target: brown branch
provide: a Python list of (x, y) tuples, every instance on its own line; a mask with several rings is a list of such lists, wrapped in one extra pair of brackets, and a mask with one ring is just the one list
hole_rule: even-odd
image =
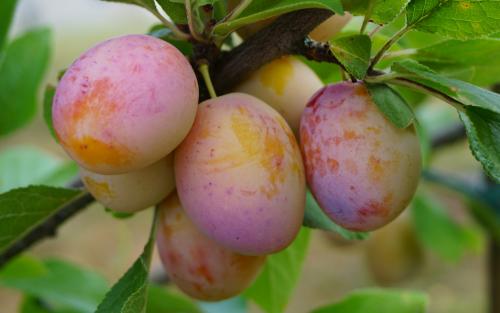
[(245, 79), (250, 74), (265, 64), (284, 55), (295, 54), (304, 46), (304, 40), (307, 36), (314, 28), (333, 14), (331, 11), (323, 9), (306, 9), (292, 12), (279, 17), (275, 22), (255, 34), (243, 43), (229, 52), (222, 54), (216, 62), (211, 70), (213, 83), (218, 94), (223, 94), (231, 91), (234, 87)]

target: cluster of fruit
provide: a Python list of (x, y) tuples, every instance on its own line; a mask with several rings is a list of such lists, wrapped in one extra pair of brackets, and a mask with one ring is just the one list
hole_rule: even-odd
[(324, 87), (313, 71), (293, 56), (280, 58), (262, 67), (232, 93), (198, 103), (198, 83), (190, 63), (175, 47), (159, 39), (143, 35), (130, 35), (109, 40), (94, 47), (78, 58), (65, 73), (57, 89), (53, 105), (53, 122), (59, 142), (81, 168), (81, 177), (88, 190), (104, 205), (116, 211), (134, 212), (160, 203), (160, 224), (157, 241), (161, 257), (169, 276), (184, 291), (197, 299), (218, 300), (233, 296), (249, 285), (263, 264), (266, 255), (282, 250), (293, 241), (301, 226), (305, 207), (306, 183), (325, 213), (335, 222), (351, 230), (368, 231), (381, 227), (395, 218), (408, 204), (417, 186), (420, 168), (419, 144), (413, 128), (397, 129), (380, 113), (362, 82), (345, 82)]

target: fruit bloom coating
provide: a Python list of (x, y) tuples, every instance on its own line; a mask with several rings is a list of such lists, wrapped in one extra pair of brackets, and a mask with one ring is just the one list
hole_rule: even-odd
[(198, 87), (195, 75), (187, 59), (172, 45), (154, 37), (143, 35), (128, 35), (103, 42), (92, 48), (79, 57), (67, 70), (58, 86), (54, 99), (52, 112), (54, 127), (61, 144), (73, 159), (83, 167), (96, 173), (107, 174), (120, 174), (146, 167), (166, 156), (180, 143), (187, 134), (194, 120), (198, 98)]
[(299, 147), (293, 134), (283, 118), (273, 109), (260, 100), (252, 96), (240, 93), (233, 93), (203, 102), (200, 106), (192, 130), (176, 151), (174, 165), (178, 194), (187, 213), (200, 230), (220, 244), (240, 253), (251, 255), (261, 255), (280, 251), (291, 243), (300, 229), (303, 217), (305, 204), (305, 176)]
[(80, 175), (83, 182), (89, 192), (102, 204), (106, 207), (118, 212), (134, 212), (142, 210), (157, 204), (171, 193), (175, 188), (175, 181), (173, 171), (173, 154), (171, 154), (155, 163), (143, 169), (123, 174), (111, 175), (104, 175), (91, 172), (83, 168), (80, 168)]
[(347, 82), (327, 86), (315, 94), (308, 103), (301, 120), (300, 134), (306, 170), (307, 181), (314, 196), (327, 215), (337, 223), (348, 229), (358, 231), (369, 231), (379, 228), (394, 219), (408, 204), (412, 198), (418, 184), (421, 166), (419, 142), (413, 126), (403, 129), (398, 129), (384, 117), (372, 100), (364, 84)]
[(255, 72), (244, 82), (236, 88), (236, 91), (250, 94), (262, 100), (271, 106), (281, 114), (290, 126), (294, 133), (298, 134), (301, 115), (308, 101), (315, 92), (324, 86), (316, 74), (306, 65), (295, 57), (290, 56), (286, 56), (275, 60), (265, 65)]
[(218, 301), (232, 297), (242, 292), (254, 280), (265, 260), (265, 256), (245, 256), (232, 251), (218, 244), (200, 232), (184, 213), (176, 193), (172, 193), (160, 206), (157, 242), (160, 257), (168, 276), (180, 289), (193, 298), (208, 301)]

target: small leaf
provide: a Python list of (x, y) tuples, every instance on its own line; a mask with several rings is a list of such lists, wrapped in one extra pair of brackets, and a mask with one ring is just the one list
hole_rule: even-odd
[(407, 128), (413, 122), (415, 117), (413, 111), (406, 102), (395, 90), (384, 84), (367, 84), (367, 87), (375, 103), (379, 109), (385, 116), (389, 120), (398, 128)]
[(445, 259), (451, 261), (458, 261), (468, 249), (477, 249), (480, 241), (478, 233), (474, 229), (458, 224), (449, 217), (441, 206), (436, 202), (428, 197), (417, 193), (411, 205), (417, 235), (421, 242), (440, 256)]
[(256, 281), (242, 294), (247, 298), (254, 301), (259, 307), (267, 313), (282, 313), (298, 280), (303, 262), (305, 258), (310, 235), (310, 229), (302, 228), (299, 234), (293, 243), (287, 248), (279, 253), (268, 256), (266, 264)]
[(55, 95), (56, 88), (52, 85), (47, 85), (45, 90), (43, 102), (43, 116), (47, 126), (49, 129), (51, 134), (56, 141), (58, 141), (53, 125), (52, 116), (52, 109), (53, 99)]
[(358, 35), (360, 34), (339, 38), (332, 41), (331, 50), (334, 55), (346, 69), (351, 74), (358, 79), (363, 79), (369, 66), (371, 51), (371, 39), (366, 35)]
[(57, 308), (73, 309), (83, 313), (91, 313), (103, 297), (107, 288), (107, 284), (105, 279), (97, 273), (76, 266), (67, 262), (53, 259), (42, 262), (32, 257), (25, 256), (21, 256), (8, 263), (0, 272), (0, 285), (6, 287), (15, 289), (31, 296), (39, 298)]
[(178, 40), (172, 37), (172, 31), (162, 25), (156, 25), (149, 31), (149, 35), (156, 37), (168, 42), (173, 45), (182, 52), (185, 56), (193, 56), (193, 46), (190, 42), (186, 41)]
[(344, 238), (348, 240), (363, 240), (368, 237), (368, 233), (360, 232), (354, 232), (347, 230), (340, 226), (334, 223), (323, 211), (317, 203), (310, 191), (307, 191), (306, 198), (306, 207), (303, 225), (310, 228), (320, 229), (338, 233)]
[(430, 0), (412, 0), (408, 6), (407, 11), (407, 24), (413, 26), (419, 30), (463, 40), (479, 38), (499, 32), (500, 28), (500, 7), (497, 0)]
[(314, 310), (312, 313), (373, 313), (377, 312), (390, 313), (425, 313), (428, 305), (428, 298), (425, 294), (418, 292), (413, 292), (385, 289), (366, 289), (353, 292), (337, 303)]
[(190, 299), (186, 297), (172, 293), (166, 288), (155, 285), (150, 285), (148, 292), (148, 298), (147, 313), (180, 313), (178, 312), (187, 313), (202, 313), (199, 307)]
[(0, 58), (0, 110), (3, 112), (0, 115), (0, 136), (5, 135), (25, 125), (34, 115), (36, 111), (38, 90), (48, 64), (50, 52), (50, 31), (45, 29), (31, 31), (16, 39), (8, 45), (3, 58)]
[(500, 184), (500, 113), (494, 112), (480, 107), (466, 106), (465, 112), (459, 112), (461, 118), (466, 128), (471, 150), (473, 154), (482, 164), (485, 170), (493, 180)]
[(343, 3), (345, 10), (355, 15), (365, 15), (369, 6), (370, 1), (373, 1), (372, 13), (369, 18), (375, 23), (380, 24), (387, 24), (393, 21), (406, 7), (410, 1), (410, 0), (344, 0)]
[(3, 47), (7, 40), (7, 36), (9, 31), (10, 25), (13, 18), (17, 3), (17, 0), (2, 0), (0, 3), (0, 54)]
[(185, 4), (184, 6), (183, 1), (179, 3), (174, 1), (168, 0), (157, 0), (157, 1), (160, 6), (170, 18), (171, 18), (174, 23), (179, 24), (186, 24), (188, 23), (185, 9)]
[(23, 187), (34, 184), (43, 184), (53, 186), (62, 186), (76, 176), (78, 172), (77, 165), (73, 162), (67, 162), (56, 158), (36, 148), (27, 146), (20, 146), (5, 150), (0, 155), (0, 193), (14, 188)]
[(104, 299), (98, 307), (95, 313), (142, 313), (146, 311), (147, 304), (148, 282), (149, 271), (155, 239), (157, 214), (155, 213), (148, 241), (145, 246), (143, 252), (140, 256), (129, 269), (111, 289), (106, 295)]
[(339, 14), (343, 14), (343, 8), (340, 0), (276, 0), (272, 1), (266, 0), (253, 0), (250, 4), (236, 19), (217, 24), (214, 28), (214, 34), (218, 36), (224, 37), (233, 31), (243, 26), (267, 19), (271, 17), (281, 15), (290, 12), (310, 8), (318, 8), (327, 9)]
[(30, 186), (30, 187), (15, 189), (0, 195), (0, 252), (8, 248), (11, 244), (37, 226), (63, 206), (88, 196), (86, 192), (75, 190), (42, 186)]

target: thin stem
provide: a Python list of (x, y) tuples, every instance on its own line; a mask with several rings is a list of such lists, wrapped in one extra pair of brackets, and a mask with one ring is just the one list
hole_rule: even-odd
[(367, 10), (364, 17), (360, 31), (360, 34), (363, 34), (368, 24), (373, 11), (374, 5), (375, 0), (370, 0), (372, 1), (369, 1)]
[(368, 34), (371, 39), (378, 31), (380, 31), (383, 27), (383, 25), (378, 25)]
[(390, 83), (407, 87), (424, 93), (433, 95), (433, 96), (446, 102), (453, 106), (456, 109), (460, 111), (465, 111), (462, 103), (438, 91), (433, 89), (426, 86), (421, 85), (417, 83), (404, 78), (397, 78), (390, 81)]
[(398, 41), (403, 35), (411, 29), (411, 27), (406, 27), (402, 29), (401, 29), (390, 38), (379, 51), (372, 60), (369, 69), (373, 69), (374, 67), (380, 60), (384, 55), (386, 51), (390, 49), (392, 45)]
[(191, 0), (185, 0), (185, 9), (187, 17), (188, 24), (191, 35), (194, 39), (200, 42), (205, 42), (206, 44), (207, 40), (205, 38), (201, 37), (199, 33), (197, 32), (196, 27), (194, 23), (192, 8), (191, 4)]
[(392, 72), (394, 73), (390, 73), (374, 76), (366, 76), (364, 80), (369, 83), (381, 83), (389, 81), (399, 77), (399, 75), (400, 74)]
[(239, 4), (239, 5), (234, 8), (232, 12), (228, 15), (227, 19), (225, 19), (226, 22), (229, 21), (236, 19), (248, 6), (249, 5), (251, 4), (252, 0), (242, 0)]
[(169, 21), (162, 15), (158, 12), (154, 10), (149, 11), (156, 16), (165, 26), (166, 27), (171, 30), (175, 37), (181, 40), (187, 40), (190, 38), (189, 34), (185, 33), (178, 28), (175, 24)]
[(401, 50), (387, 53), (382, 57), (383, 60), (396, 58), (398, 57), (405, 56), (409, 56), (414, 55), (417, 53), (417, 49), (405, 49)]
[(209, 71), (209, 67), (207, 63), (201, 63), (198, 68), (200, 72), (201, 73), (207, 88), (210, 96), (212, 99), (217, 97), (217, 95), (213, 86), (210, 76)]

